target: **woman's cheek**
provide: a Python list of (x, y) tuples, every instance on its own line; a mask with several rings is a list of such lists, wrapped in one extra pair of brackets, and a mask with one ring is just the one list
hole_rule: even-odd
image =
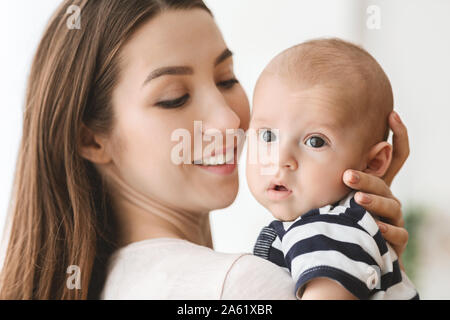
[(240, 119), (240, 128), (246, 131), (249, 127), (250, 115), (250, 107), (248, 98), (245, 92), (242, 87), (243, 86), (238, 85), (235, 89), (231, 89), (235, 91), (229, 95), (227, 102)]
[(160, 124), (149, 122), (140, 122), (128, 128), (126, 132), (126, 141), (122, 141), (124, 146), (121, 156), (125, 161), (124, 166), (130, 170), (134, 171), (134, 176), (142, 183), (153, 180), (158, 176), (157, 173), (169, 170), (172, 165), (170, 161), (170, 151), (172, 143), (170, 140), (170, 134), (168, 129), (164, 130)]

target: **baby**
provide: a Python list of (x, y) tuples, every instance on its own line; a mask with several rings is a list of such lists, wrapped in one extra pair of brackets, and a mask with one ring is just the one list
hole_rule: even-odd
[(345, 169), (355, 169), (380, 177), (384, 175), (390, 164), (393, 149), (387, 141), (389, 134), (388, 117), (393, 109), (393, 96), (390, 83), (386, 75), (374, 58), (360, 47), (338, 39), (311, 40), (282, 52), (264, 70), (256, 85), (250, 129), (258, 133), (258, 143), (273, 148), (278, 144), (279, 160), (272, 174), (262, 174), (264, 168), (270, 164), (247, 162), (247, 178), (251, 192), (260, 203), (270, 211), (277, 220), (261, 231), (254, 249), (254, 254), (269, 260), (290, 272), (296, 284), (296, 296), (300, 299), (419, 299), (418, 294), (404, 272), (400, 270), (396, 253), (383, 238), (372, 215), (354, 201), (355, 192), (343, 185), (342, 178)]

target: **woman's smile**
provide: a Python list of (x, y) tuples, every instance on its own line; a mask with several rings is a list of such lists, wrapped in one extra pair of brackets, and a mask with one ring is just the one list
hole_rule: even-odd
[(195, 164), (200, 168), (214, 174), (221, 175), (229, 175), (236, 172), (237, 164), (237, 148), (232, 149), (225, 149), (221, 152), (213, 152), (212, 156), (207, 158), (203, 158), (201, 164)]

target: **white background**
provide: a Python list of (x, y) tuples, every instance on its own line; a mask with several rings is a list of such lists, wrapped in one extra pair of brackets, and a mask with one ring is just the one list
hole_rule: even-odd
[[(425, 249), (420, 261), (421, 269), (420, 277), (416, 283), (423, 298), (450, 298), (450, 277), (447, 273), (450, 268), (450, 189), (448, 185), (450, 178), (449, 162), (450, 114), (450, 1), (446, 0), (304, 0), (207, 0), (230, 48), (235, 54), (235, 65), (236, 73), (251, 99), (254, 85), (258, 75), (273, 56), (288, 47), (308, 39), (318, 37), (340, 37), (362, 45), (379, 61), (390, 78), (394, 89), (395, 107), (408, 127), (412, 154), (391, 188), (405, 206), (422, 205), (428, 208), (429, 221), (420, 235), (420, 241)], [(55, 0), (17, 0), (4, 2), (0, 14), (2, 47), (1, 52), (0, 86), (2, 101), (0, 112), (0, 230), (2, 230), (7, 211), (21, 130), (21, 115), (25, 91), (25, 84), (32, 57), (51, 13), (61, 1)], [(240, 167), (241, 187), (236, 203), (226, 209), (212, 213), (212, 225), (215, 248), (220, 251), (233, 252), (250, 251), (261, 227), (273, 219), (270, 214), (253, 200), (246, 185), (244, 164)], [(371, 30), (365, 25), (369, 16), (366, 9), (371, 5), (377, 5), (381, 11), (380, 29)]]

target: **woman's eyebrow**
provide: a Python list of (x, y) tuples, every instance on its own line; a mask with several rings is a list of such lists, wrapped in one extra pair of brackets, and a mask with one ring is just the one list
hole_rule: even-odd
[[(159, 68), (151, 72), (147, 77), (142, 86), (144, 86), (154, 79), (166, 75), (193, 75), (194, 71), (192, 67), (186, 66), (171, 66)], [(216, 58), (215, 63), (215, 67), (221, 63), (233, 55), (233, 53), (227, 48)]]
[(143, 86), (144, 86), (151, 81), (156, 78), (160, 77), (164, 75), (192, 75), (194, 72), (192, 68), (187, 66), (173, 66), (169, 67), (165, 67), (159, 68), (151, 72), (146, 79), (143, 84)]
[(216, 59), (215, 62), (215, 66), (219, 65), (221, 63), (230, 57), (234, 55), (233, 54), (227, 47)]

